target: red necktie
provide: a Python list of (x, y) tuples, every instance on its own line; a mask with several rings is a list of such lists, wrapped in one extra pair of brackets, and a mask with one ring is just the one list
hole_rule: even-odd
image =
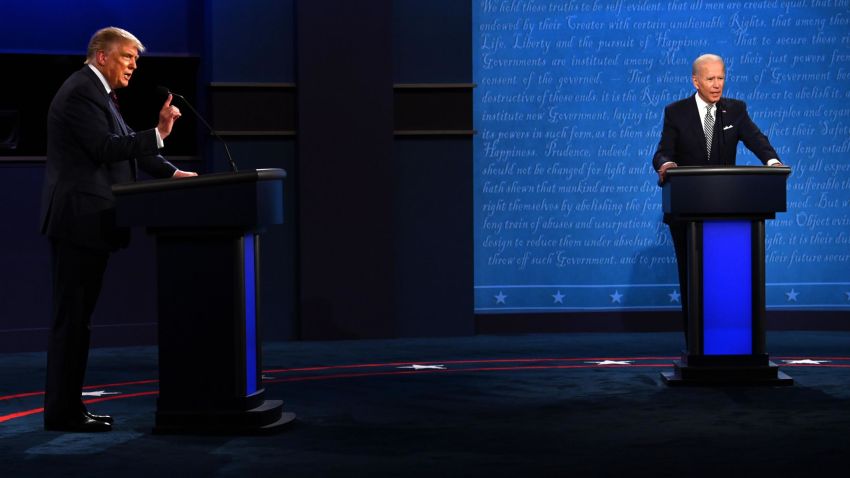
[(120, 111), (120, 105), (119, 107), (118, 97), (114, 89), (109, 94), (110, 97), (116, 109)]

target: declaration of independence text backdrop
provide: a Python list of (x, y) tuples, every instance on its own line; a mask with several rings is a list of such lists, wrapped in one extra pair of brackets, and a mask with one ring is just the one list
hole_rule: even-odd
[[(476, 311), (481, 313), (587, 310), (642, 310), (680, 307), (672, 244), (661, 220), (660, 193), (650, 161), (659, 139), (664, 105), (692, 94), (691, 63), (701, 53), (717, 53), (725, 58), (727, 69), (725, 96), (747, 101), (751, 115), (793, 171), (789, 181), (789, 209), (767, 225), (767, 300), (769, 308), (840, 309), (850, 306), (850, 0), (681, 1), (523, 0), (479, 0), (474, 6), (475, 100), (475, 271)], [(743, 145), (738, 155), (738, 165), (761, 164)]]

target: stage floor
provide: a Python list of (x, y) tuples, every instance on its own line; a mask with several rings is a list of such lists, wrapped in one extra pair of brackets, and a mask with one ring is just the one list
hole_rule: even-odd
[(845, 466), (850, 446), (850, 332), (769, 332), (768, 349), (772, 360), (796, 381), (792, 387), (666, 387), (659, 374), (670, 369), (682, 345), (681, 333), (567, 334), (418, 339), (272, 343), (264, 347), (264, 382), (269, 399), (283, 399), (285, 410), (297, 414), (297, 422), (271, 437), (152, 435), (157, 391), (157, 363), (155, 347), (92, 350), (85, 394), (91, 410), (116, 416), (115, 430), (105, 434), (77, 434), (43, 431), (41, 408), (45, 358), (43, 353), (0, 354), (0, 474), (5, 477), (102, 476), (470, 476), (698, 476), (772, 473), (776, 476), (806, 476)]

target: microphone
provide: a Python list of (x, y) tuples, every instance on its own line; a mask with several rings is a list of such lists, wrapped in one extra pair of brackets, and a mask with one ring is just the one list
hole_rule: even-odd
[(227, 144), (191, 104), (183, 95), (170, 90), (165, 87), (161, 86), (156, 89), (167, 96), (169, 94), (182, 100), (209, 131), (211, 133), (223, 144), (226, 154), (228, 160), (232, 170), (235, 173), (239, 171), (232, 157)]

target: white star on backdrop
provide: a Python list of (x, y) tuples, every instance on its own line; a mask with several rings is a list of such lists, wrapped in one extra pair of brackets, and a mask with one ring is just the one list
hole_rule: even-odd
[(620, 291), (616, 290), (615, 289), (615, 293), (608, 295), (612, 298), (611, 302), (614, 303), (622, 303), (621, 298), (622, 300), (623, 295), (618, 292)]
[(800, 294), (797, 292), (792, 288), (790, 292), (785, 293), (787, 297), (787, 301), (791, 302), (789, 301), (797, 302), (797, 296)]
[(601, 361), (594, 361), (584, 362), (587, 363), (596, 364), (601, 366), (608, 365), (629, 365), (633, 362), (631, 361), (608, 360), (605, 360)]
[(501, 303), (502, 304), (506, 304), (505, 300), (508, 296), (502, 293), (504, 292), (500, 291), (499, 294), (494, 296), (495, 299), (497, 304)]
[(560, 292), (560, 290), (558, 290), (555, 295), (554, 293), (552, 296), (554, 299), (554, 303), (559, 303), (563, 304), (563, 300), (565, 296), (565, 295)]
[(445, 365), (424, 365), (412, 364), (408, 366), (400, 366), (396, 368), (403, 369), (424, 370), (431, 370), (429, 369), (438, 370), (445, 370)]
[(813, 365), (819, 365), (823, 363), (827, 363), (831, 361), (827, 360), (820, 360), (804, 359), (799, 360), (783, 360), (784, 363), (789, 364)]
[(668, 294), (670, 298), (670, 303), (674, 302), (679, 303), (680, 301), (680, 297), (681, 297), (678, 291), (675, 290)]
[(100, 391), (82, 392), (81, 396), (85, 396), (96, 397), (101, 397), (105, 395), (116, 395), (121, 393), (119, 392), (109, 392), (102, 390), (98, 390)]

